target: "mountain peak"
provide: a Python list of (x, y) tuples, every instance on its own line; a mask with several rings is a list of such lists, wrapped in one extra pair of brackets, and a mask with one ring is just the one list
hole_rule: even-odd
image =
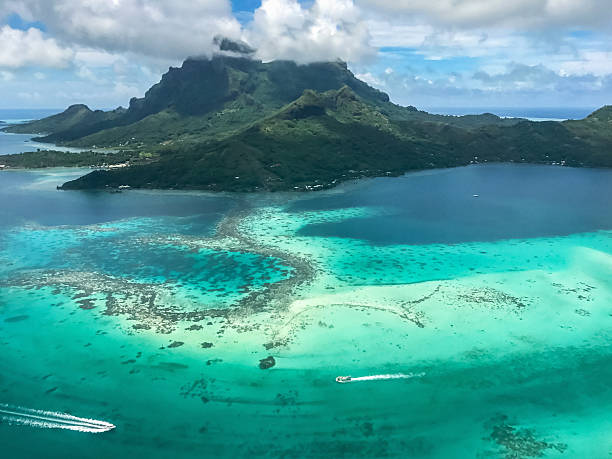
[(74, 113), (82, 111), (91, 112), (91, 110), (87, 105), (83, 104), (73, 104), (66, 109), (64, 113), (67, 114), (74, 114)]
[(608, 122), (612, 121), (612, 105), (606, 105), (599, 109), (594, 112), (587, 117), (588, 120), (595, 121)]
[[(306, 89), (322, 92), (338, 89), (347, 86), (363, 99), (376, 103), (384, 103), (389, 101), (388, 95), (371, 87), (355, 77), (344, 62), (325, 62), (299, 65), (292, 61), (274, 61), (266, 63), (253, 59), (242, 53), (217, 54), (210, 58), (188, 58), (180, 68), (170, 68), (158, 84), (149, 89), (143, 98), (130, 100), (129, 117), (133, 122), (155, 113), (168, 109), (172, 110), (182, 115), (198, 116), (219, 111), (241, 100), (247, 100), (261, 111), (271, 113), (300, 97)], [(248, 45), (224, 39), (220, 41), (220, 48), (243, 50)]]

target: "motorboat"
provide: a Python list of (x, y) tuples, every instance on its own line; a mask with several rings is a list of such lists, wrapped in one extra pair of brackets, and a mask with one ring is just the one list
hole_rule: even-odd
[(352, 378), (351, 376), (340, 376), (336, 377), (336, 382), (339, 383), (347, 383), (351, 382)]

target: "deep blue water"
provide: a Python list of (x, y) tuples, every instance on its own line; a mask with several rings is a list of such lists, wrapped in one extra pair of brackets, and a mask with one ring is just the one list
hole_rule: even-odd
[(475, 166), (453, 169), (412, 173), (400, 178), (378, 178), (359, 183), (349, 192), (318, 196), (292, 204), (293, 211), (369, 206), (385, 208), (384, 215), (307, 225), (300, 231), (300, 235), (362, 239), (377, 244), (401, 244), (457, 243), (469, 241), (488, 241), (511, 238), (542, 237), (612, 229), (612, 170), (594, 169), (577, 169), (549, 166), (500, 164)]
[(115, 194), (106, 192), (66, 192), (54, 190), (56, 186), (74, 177), (89, 172), (85, 170), (53, 169), (45, 172), (32, 172), (10, 171), (0, 172), (0, 228), (28, 224), (51, 226), (74, 225), (90, 225), (137, 217), (187, 217), (176, 230), (193, 232), (198, 234), (207, 233), (225, 211), (233, 205), (234, 199), (224, 195), (210, 195), (199, 193), (159, 192), (133, 191)]
[[(500, 164), (411, 173), (399, 178), (377, 178), (346, 184), (331, 192), (315, 193), (309, 198), (294, 201), (289, 207), (290, 211), (321, 210), (359, 207), (370, 207), (384, 209), (381, 215), (307, 225), (300, 230), (301, 235), (312, 236), (357, 238), (376, 244), (406, 244), (453, 243), (553, 236), (612, 229), (612, 169), (577, 169), (549, 166)], [(88, 171), (82, 170), (58, 169), (44, 172), (0, 172), (0, 228), (28, 224), (51, 226), (96, 224), (138, 217), (183, 217), (176, 232), (199, 234), (208, 233), (221, 216), (241, 199), (239, 195), (186, 192), (131, 191), (118, 194), (103, 192), (72, 192), (56, 191), (54, 186)]]

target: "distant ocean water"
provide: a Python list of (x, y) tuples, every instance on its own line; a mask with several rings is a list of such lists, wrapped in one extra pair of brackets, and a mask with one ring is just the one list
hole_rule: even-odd
[[(418, 107), (418, 108), (435, 114), (454, 115), (461, 116), (459, 115), (490, 113), (503, 117), (518, 117), (538, 120), (553, 119), (557, 120), (576, 119), (582, 119), (600, 107), (484, 107)], [(64, 109), (0, 109), (0, 126), (3, 123), (13, 123), (42, 118), (61, 112)]]
[(501, 117), (510, 117), (525, 118), (536, 121), (578, 119), (582, 119), (600, 107), (418, 107), (421, 109), (435, 114), (452, 115), (456, 116), (473, 114), (492, 113)]
[(5, 124), (13, 124), (31, 120), (44, 118), (61, 112), (63, 109), (0, 109), (0, 125)]
[[(58, 147), (51, 144), (42, 143), (31, 140), (34, 135), (28, 134), (10, 134), (0, 131), (0, 155), (14, 154), (39, 150), (43, 150), (52, 148), (57, 150), (68, 151), (81, 151), (78, 149), (63, 147)], [(18, 124), (33, 120), (44, 118), (58, 113), (62, 111), (61, 109), (0, 109), (0, 129), (12, 124)]]

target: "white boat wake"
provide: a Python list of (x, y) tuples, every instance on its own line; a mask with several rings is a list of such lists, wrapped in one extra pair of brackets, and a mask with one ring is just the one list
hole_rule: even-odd
[(336, 379), (337, 382), (342, 383), (356, 382), (371, 381), (384, 380), (401, 379), (405, 379), (422, 378), (426, 373), (423, 372), (419, 373), (409, 373), (405, 374), (403, 373), (374, 375), (358, 377), (344, 376), (338, 376)]
[(21, 425), (41, 428), (60, 429), (91, 433), (101, 433), (113, 430), (116, 426), (108, 422), (85, 418), (81, 418), (64, 413), (39, 410), (0, 404), (0, 421), (8, 423), (10, 425)]

